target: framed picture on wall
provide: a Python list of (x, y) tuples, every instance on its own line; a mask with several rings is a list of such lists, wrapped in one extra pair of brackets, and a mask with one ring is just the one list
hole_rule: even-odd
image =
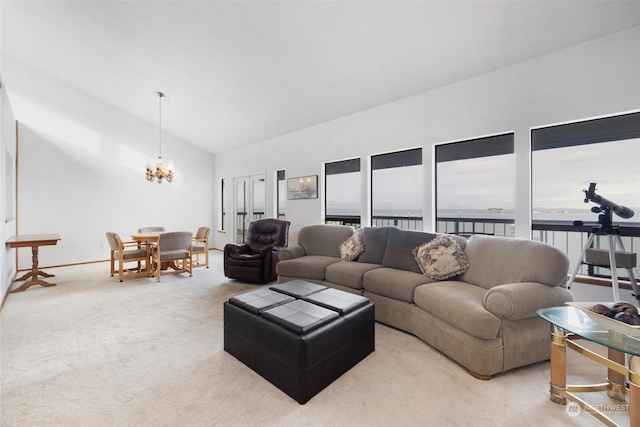
[(314, 199), (318, 197), (318, 176), (315, 175), (292, 178), (287, 179), (287, 192), (289, 200), (304, 199)]

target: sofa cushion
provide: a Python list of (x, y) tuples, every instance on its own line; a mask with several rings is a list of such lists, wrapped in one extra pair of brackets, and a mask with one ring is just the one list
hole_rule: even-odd
[(338, 248), (339, 250), (341, 261), (355, 261), (364, 250), (364, 246), (362, 238), (362, 233), (360, 229), (355, 232), (349, 238), (340, 244)]
[(459, 279), (488, 289), (498, 285), (523, 282), (537, 282), (552, 286), (563, 284), (567, 278), (569, 266), (569, 259), (562, 251), (545, 243), (523, 239), (481, 235), (474, 235), (469, 238), (465, 249), (470, 265), (467, 271), (459, 277)]
[(340, 259), (336, 257), (332, 257), (315, 255), (308, 255), (302, 257), (278, 262), (276, 266), (277, 274), (283, 276), (294, 277), (302, 279), (306, 279), (325, 280), (325, 270), (327, 266), (340, 261)]
[(383, 267), (379, 264), (363, 263), (359, 262), (355, 263), (339, 262), (330, 265), (326, 268), (325, 275), (327, 280), (333, 283), (355, 289), (363, 289), (363, 277), (366, 272)]
[(501, 320), (485, 309), (484, 304), (484, 298), (487, 290), (481, 287), (461, 281), (441, 281), (420, 286), (415, 289), (414, 299), (417, 306), (451, 325), (479, 338), (486, 339), (496, 339), (500, 330)]
[(414, 289), (423, 284), (433, 282), (433, 280), (428, 278), (421, 274), (408, 271), (388, 268), (383, 267), (366, 272), (363, 279), (363, 286), (365, 290), (383, 296), (390, 298), (407, 302), (413, 302)]
[(421, 271), (412, 253), (414, 248), (426, 242), (433, 240), (437, 234), (408, 230), (402, 230), (395, 228), (390, 228), (389, 233), (388, 240), (382, 264), (385, 267), (409, 271), (420, 274)]
[(340, 257), (338, 249), (339, 245), (351, 236), (355, 230), (352, 226), (320, 224), (302, 227), (298, 234), (297, 243), (305, 248), (306, 255), (316, 255), (332, 257)]
[(362, 236), (364, 247), (364, 251), (358, 258), (358, 262), (377, 264), (382, 264), (387, 244), (390, 227), (367, 227), (362, 229)]
[(424, 275), (435, 280), (443, 280), (465, 272), (469, 265), (467, 257), (455, 240), (449, 236), (444, 235), (436, 238), (430, 242), (422, 244), (414, 249), (413, 254), (417, 262), (420, 269)]

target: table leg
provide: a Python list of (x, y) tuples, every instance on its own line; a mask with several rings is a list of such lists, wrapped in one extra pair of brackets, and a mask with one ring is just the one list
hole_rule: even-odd
[(631, 356), (629, 363), (629, 402), (630, 426), (636, 426), (640, 425), (640, 356)]
[(25, 280), (31, 277), (43, 276), (44, 277), (55, 277), (55, 275), (51, 274), (38, 270), (36, 271), (30, 271), (19, 278), (15, 279), (15, 281), (20, 281)]
[[(609, 368), (608, 370), (607, 380), (611, 388), (607, 391), (607, 395), (611, 398), (622, 402), (626, 402), (626, 376)], [(623, 366), (626, 366), (626, 359), (625, 354), (619, 351), (609, 348), (608, 351), (608, 359), (617, 363)]]
[(161, 264), (161, 270), (166, 270), (170, 269), (170, 268), (174, 270), (178, 270), (180, 269), (175, 262), (176, 261), (162, 261)]
[(550, 399), (554, 402), (563, 405), (567, 403), (563, 393), (566, 389), (566, 362), (567, 332), (551, 323), (551, 337), (550, 360)]
[(32, 246), (32, 270), (15, 281), (25, 280), (31, 278), (19, 287), (11, 291), (11, 293), (17, 292), (21, 292), (25, 290), (34, 285), (40, 285), (46, 287), (55, 286), (55, 284), (49, 283), (45, 281), (38, 278), (39, 275), (46, 277), (55, 277), (54, 275), (42, 272), (43, 271), (38, 270), (38, 265), (39, 261), (38, 256), (38, 246)]

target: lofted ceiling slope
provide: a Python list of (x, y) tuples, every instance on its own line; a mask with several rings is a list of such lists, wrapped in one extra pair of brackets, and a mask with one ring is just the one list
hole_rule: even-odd
[(163, 91), (163, 129), (214, 154), (269, 139), (430, 90), (640, 25), (640, 1), (381, 1), (256, 1), (38, 1), (2, 0), (2, 52), (5, 68), (15, 63), (32, 67), (149, 123), (157, 123), (157, 91)]

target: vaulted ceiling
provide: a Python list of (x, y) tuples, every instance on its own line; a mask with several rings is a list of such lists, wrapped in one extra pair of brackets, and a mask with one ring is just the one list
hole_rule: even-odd
[(149, 123), (157, 123), (157, 91), (163, 91), (163, 129), (214, 154), (262, 141), (499, 69), (635, 26), (640, 25), (640, 2), (636, 1), (313, 1), (41, 1), (1, 0), (3, 76), (12, 63), (31, 67)]

